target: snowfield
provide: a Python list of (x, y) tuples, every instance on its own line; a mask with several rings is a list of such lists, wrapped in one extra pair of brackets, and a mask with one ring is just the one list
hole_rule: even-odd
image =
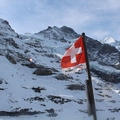
[[(5, 111), (11, 111), (23, 109), (28, 109), (31, 111), (41, 111), (41, 113), (33, 115), (29, 115), (13, 116), (10, 117), (6, 116), (0, 117), (1, 120), (24, 120), (28, 119), (33, 120), (31, 119), (38, 120), (40, 119), (45, 120), (62, 120), (66, 119), (73, 120), (73, 119), (77, 120), (81, 119), (88, 120), (93, 120), (92, 116), (88, 116), (87, 111), (87, 105), (86, 94), (85, 90), (71, 90), (67, 89), (67, 85), (75, 84), (79, 84), (84, 85), (86, 77), (86, 75), (85, 71), (82, 71), (80, 75), (78, 74), (74, 74), (70, 75), (75, 78), (72, 80), (65, 81), (57, 80), (53, 77), (56, 75), (46, 76), (38, 76), (31, 73), (35, 70), (24, 66), (21, 66), (19, 63), (15, 65), (10, 63), (4, 56), (0, 56), (0, 62), (3, 64), (0, 64), (0, 68), (2, 68), (0, 72), (0, 74), (2, 83), (0, 86), (5, 90), (1, 90), (0, 97), (1, 95), (1, 103), (0, 110)], [(97, 116), (98, 120), (119, 120), (119, 116), (120, 108), (119, 109), (120, 101), (120, 86), (119, 84), (115, 85), (114, 84), (106, 83), (95, 77), (92, 77), (94, 89), (94, 94), (96, 105), (97, 112)], [(40, 93), (34, 92), (33, 87), (35, 88), (39, 87), (44, 88)], [(58, 99), (58, 103), (51, 101), (48, 96), (58, 96), (54, 99)], [(60, 102), (60, 98), (64, 99), (65, 103), (59, 103)], [(44, 100), (35, 99), (31, 99), (33, 98), (37, 97), (42, 99)], [(53, 112), (48, 112), (48, 110), (50, 110)]]

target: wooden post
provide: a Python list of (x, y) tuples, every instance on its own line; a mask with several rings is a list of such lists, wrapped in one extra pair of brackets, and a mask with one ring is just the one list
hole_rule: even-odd
[(82, 33), (84, 48), (85, 52), (85, 55), (86, 59), (85, 57), (86, 61), (86, 65), (88, 77), (88, 81), (86, 82), (87, 86), (86, 84), (87, 88), (86, 88), (88, 92), (87, 93), (89, 107), (90, 107), (88, 111), (90, 112), (87, 114), (93, 115), (94, 120), (97, 120), (96, 112), (95, 103), (93, 91), (92, 83), (90, 71), (89, 60), (88, 59), (86, 46), (85, 39), (85, 33)]

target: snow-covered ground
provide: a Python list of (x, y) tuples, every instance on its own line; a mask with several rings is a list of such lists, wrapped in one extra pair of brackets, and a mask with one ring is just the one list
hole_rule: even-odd
[[(6, 116), (0, 117), (0, 120), (32, 120), (64, 120), (66, 119), (71, 120), (75, 119), (76, 120), (93, 120), (92, 116), (88, 116), (87, 111), (87, 107), (86, 94), (85, 90), (81, 91), (82, 90), (70, 90), (65, 86), (72, 84), (80, 84), (84, 85), (85, 81), (87, 77), (85, 71), (82, 71), (81, 74), (71, 74), (71, 76), (75, 78), (72, 80), (67, 81), (63, 81), (55, 79), (55, 75), (47, 76), (38, 76), (31, 73), (35, 70), (21, 65), (19, 63), (14, 65), (15, 64), (10, 63), (4, 56), (0, 56), (0, 68), (1, 68), (0, 73), (2, 83), (0, 86), (0, 88), (3, 88), (5, 90), (1, 90), (0, 94), (1, 98), (1, 102), (0, 109), (2, 111), (13, 111), (16, 109), (21, 109), (28, 108), (32, 111), (38, 111), (45, 112), (44, 114), (28, 115), (17, 116), (11, 117)], [(106, 83), (95, 77), (92, 77), (94, 89), (95, 103), (96, 101), (97, 116), (98, 120), (119, 120), (120, 108), (120, 86), (119, 84), (115, 85), (114, 84)], [(48, 96), (50, 96), (48, 95), (62, 97), (62, 99), (69, 100), (71, 101), (63, 104), (57, 104), (50, 100)], [(41, 87), (46, 89), (42, 91), (41, 92), (41, 93), (34, 92), (31, 87)], [(45, 99), (41, 101), (34, 100), (30, 102), (28, 99), (30, 98), (34, 98), (35, 97), (40, 97)], [(54, 115), (52, 115), (46, 110), (51, 110), (49, 109), (54, 109)]]

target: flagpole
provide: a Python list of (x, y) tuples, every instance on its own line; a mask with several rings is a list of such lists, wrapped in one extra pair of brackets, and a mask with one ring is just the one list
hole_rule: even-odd
[(88, 77), (88, 80), (86, 82), (87, 86), (86, 84), (87, 89), (86, 87), (87, 91), (88, 103), (90, 108), (89, 109), (89, 114), (92, 115), (93, 115), (94, 120), (97, 120), (97, 118), (95, 104), (94, 96), (93, 91), (92, 83), (90, 69), (89, 60), (88, 59), (86, 46), (85, 39), (85, 33), (82, 33), (84, 47), (85, 53), (85, 55), (86, 59), (85, 57), (86, 61), (86, 65)]

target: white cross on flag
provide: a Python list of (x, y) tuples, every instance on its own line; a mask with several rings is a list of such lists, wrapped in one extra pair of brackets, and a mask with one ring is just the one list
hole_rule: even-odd
[(61, 63), (62, 71), (65, 73), (71, 73), (76, 72), (78, 71), (86, 68), (85, 51), (84, 53), (84, 49), (83, 40), (82, 36), (80, 37), (79, 37), (77, 41), (74, 43), (73, 44), (65, 53), (62, 58)]

